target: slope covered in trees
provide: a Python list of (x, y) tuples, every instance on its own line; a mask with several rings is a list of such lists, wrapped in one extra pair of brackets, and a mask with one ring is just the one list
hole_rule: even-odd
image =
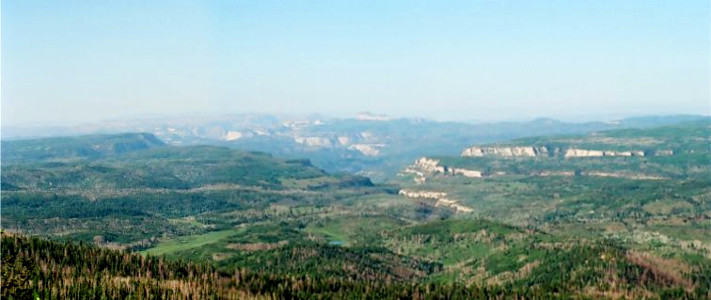
[(9, 141), (2, 141), (3, 157), (3, 163), (8, 162), (28, 161), (61, 160), (84, 158), (94, 158), (107, 156), (160, 147), (164, 147), (165, 143), (151, 134), (139, 133), (125, 133), (127, 134), (103, 135), (97, 135), (70, 137), (63, 137), (36, 139)]
[[(6, 159), (2, 165), (3, 212), (3, 228), (25, 233), (60, 235), (78, 240), (91, 241), (96, 238), (108, 243), (130, 244), (164, 235), (171, 236), (200, 233), (227, 228), (242, 223), (269, 218), (293, 208), (303, 211), (323, 209), (345, 198), (388, 192), (374, 185), (367, 178), (348, 174), (330, 175), (312, 166), (305, 160), (281, 160), (262, 153), (251, 153), (210, 146), (172, 147), (164, 146), (96, 158), (87, 158), (59, 161), (55, 160), (29, 161)], [(122, 137), (108, 136), (105, 141), (113, 141)], [(78, 145), (83, 145), (85, 138), (76, 138)], [(98, 142), (95, 137), (86, 138)], [(53, 138), (47, 144), (55, 144)]]

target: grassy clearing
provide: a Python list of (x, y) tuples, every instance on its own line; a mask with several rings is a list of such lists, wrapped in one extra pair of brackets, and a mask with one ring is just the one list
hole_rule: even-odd
[(241, 232), (237, 229), (230, 229), (211, 232), (205, 234), (185, 236), (162, 241), (152, 248), (140, 252), (140, 253), (154, 255), (154, 256), (167, 255), (180, 251), (186, 250), (203, 246), (209, 244), (215, 243), (230, 236)]
[(329, 226), (327, 227), (309, 227), (306, 231), (313, 234), (322, 235), (326, 237), (329, 242), (342, 242), (342, 245), (346, 246), (350, 245), (348, 239), (345, 233), (343, 233), (341, 227)]
[(379, 233), (383, 231), (398, 227), (404, 225), (404, 222), (388, 216), (364, 216), (342, 215), (336, 219), (329, 217), (313, 223), (306, 227), (305, 231), (311, 234), (322, 236), (329, 242), (342, 241), (344, 246), (367, 245), (376, 245), (380, 243)]

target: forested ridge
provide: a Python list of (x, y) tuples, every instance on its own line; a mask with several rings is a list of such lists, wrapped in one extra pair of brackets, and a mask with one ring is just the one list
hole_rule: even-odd
[[(215, 298), (240, 299), (319, 299), (342, 298), (404, 299), (487, 298), (505, 295), (500, 288), (479, 289), (475, 287), (467, 288), (461, 286), (407, 283), (392, 281), (353, 280), (341, 278), (315, 278), (308, 276), (276, 276), (265, 273), (256, 273), (241, 269), (235, 269), (231, 272), (223, 272), (205, 264), (168, 260), (158, 257), (144, 256), (124, 251), (104, 249), (82, 243), (77, 244), (52, 242), (38, 238), (2, 234), (2, 296), (11, 299), (41, 298), (45, 299), (58, 298), (95, 299), (118, 298), (152, 299)], [(510, 295), (525, 295), (525, 292), (509, 291)]]
[[(648, 298), (705, 299), (710, 298), (711, 267), (699, 266), (698, 273), (686, 278), (678, 278), (655, 266), (631, 259), (623, 248), (610, 244), (601, 243), (584, 246), (576, 246), (565, 252), (550, 252), (543, 266), (525, 279), (504, 284), (486, 286), (391, 280), (374, 280), (333, 276), (329, 277), (308, 275), (276, 275), (265, 272), (255, 272), (245, 268), (235, 268), (229, 271), (218, 269), (208, 264), (189, 262), (96, 247), (84, 243), (54, 242), (35, 237), (2, 234), (2, 296), (7, 299), (27, 299), (31, 298), (52, 299), (185, 299), (356, 299), (532, 299), (610, 297)], [(581, 265), (586, 272), (575, 272)]]

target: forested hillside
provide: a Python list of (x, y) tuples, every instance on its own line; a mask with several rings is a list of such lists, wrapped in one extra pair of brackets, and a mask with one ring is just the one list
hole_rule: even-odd
[(708, 279), (710, 269), (695, 268), (692, 277), (680, 277), (644, 256), (627, 252), (618, 246), (602, 243), (574, 246), (564, 250), (542, 250), (543, 263), (525, 269), (525, 274), (514, 275), (513, 280), (506, 284), (494, 283), (485, 285), (412, 281), (375, 280), (371, 278), (354, 278), (346, 276), (314, 276), (307, 274), (289, 276), (260, 271), (252, 271), (248, 268), (216, 269), (210, 265), (136, 254), (81, 244), (60, 243), (2, 233), (2, 297), (9, 299), (95, 298), (170, 299), (198, 298), (239, 299), (441, 299), (545, 299), (578, 297), (582, 295), (606, 298), (674, 298), (703, 299), (711, 295), (703, 281)]
[(10, 162), (56, 160), (66, 160), (80, 158), (95, 158), (126, 153), (134, 151), (166, 146), (165, 143), (151, 134), (133, 133), (125, 133), (127, 134), (82, 136), (72, 137), (64, 137), (10, 141), (2, 141), (2, 157), (3, 163)]
[[(384, 192), (388, 189), (373, 186), (368, 178), (344, 174), (332, 176), (312, 166), (305, 160), (281, 160), (262, 153), (251, 153), (210, 146), (175, 147), (168, 146), (133, 151), (99, 158), (75, 158), (72, 151), (68, 151), (66, 156), (54, 155), (52, 159), (42, 161), (4, 160), (2, 166), (3, 214), (3, 228), (30, 234), (46, 234), (84, 241), (96, 240), (108, 245), (146, 245), (157, 238), (219, 230), (244, 223), (272, 218), (296, 209), (303, 213), (321, 211), (344, 198)], [(74, 148), (65, 143), (65, 149), (85, 147), (83, 138), (78, 138)], [(134, 135), (135, 140), (125, 142), (131, 145), (144, 139), (145, 135)], [(108, 136), (105, 141), (92, 141), (102, 144), (122, 137)], [(25, 152), (16, 150), (19, 157)]]

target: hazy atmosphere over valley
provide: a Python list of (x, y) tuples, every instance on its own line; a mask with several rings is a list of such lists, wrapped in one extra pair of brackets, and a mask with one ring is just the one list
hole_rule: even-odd
[(8, 299), (711, 299), (711, 5), (706, 1), (78, 1), (1, 0), (0, 161), (1, 298)]

